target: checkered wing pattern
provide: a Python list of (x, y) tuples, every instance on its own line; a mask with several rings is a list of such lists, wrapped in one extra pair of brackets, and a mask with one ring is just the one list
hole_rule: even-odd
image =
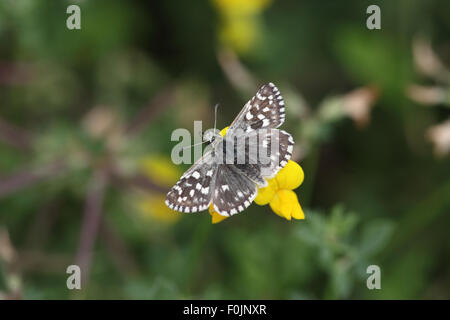
[(231, 136), (233, 134), (233, 130), (240, 129), (244, 130), (244, 133), (263, 128), (276, 128), (282, 125), (285, 119), (285, 112), (284, 101), (277, 87), (273, 83), (269, 83), (262, 86), (257, 92), (255, 96), (250, 99), (230, 126), (228, 131)]
[(212, 199), (215, 211), (224, 216), (230, 216), (241, 212), (247, 208), (252, 202), (256, 196), (257, 192), (255, 184), (248, 178), (236, 169), (233, 165), (221, 164), (218, 168), (214, 190), (213, 199)]
[[(218, 155), (228, 154), (229, 149), (222, 149), (223, 141), (215, 143), (212, 151), (206, 154), (185, 173), (167, 195), (166, 203), (169, 208), (182, 212), (196, 212), (206, 210), (213, 203), (215, 211), (224, 216), (230, 216), (243, 211), (252, 203), (257, 193), (257, 185), (261, 187), (267, 185), (266, 179), (274, 177), (279, 170), (286, 165), (292, 154), (294, 142), (290, 134), (284, 131), (276, 129), (285, 121), (285, 112), (284, 101), (278, 89), (272, 82), (261, 87), (253, 98), (245, 105), (228, 130), (225, 140), (241, 137), (250, 141), (257, 135), (256, 144), (269, 159), (263, 162), (257, 158), (261, 153), (251, 153), (250, 143), (245, 146), (244, 152), (247, 162), (241, 164), (237, 160), (231, 163), (219, 161)], [(230, 149), (236, 151), (235, 146)], [(234, 153), (233, 158), (238, 153)]]
[[(233, 165), (243, 174), (260, 187), (265, 187), (267, 183), (266, 179), (274, 178), (280, 169), (284, 167), (292, 156), (294, 141), (291, 135), (285, 131), (276, 129), (263, 129), (248, 133), (248, 141), (257, 141), (257, 147), (259, 148), (252, 152), (248, 152), (248, 163), (240, 164), (237, 163)], [(260, 159), (264, 156), (264, 160)]]
[(214, 160), (211, 152), (209, 152), (196, 162), (191, 168), (186, 171), (172, 189), (167, 194), (165, 203), (170, 208), (176, 211), (190, 213), (206, 210), (210, 206), (216, 172), (218, 165)]

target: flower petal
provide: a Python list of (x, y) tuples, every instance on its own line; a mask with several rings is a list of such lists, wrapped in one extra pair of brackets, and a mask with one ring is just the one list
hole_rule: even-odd
[(226, 216), (223, 216), (218, 213), (214, 210), (213, 204), (211, 204), (209, 208), (209, 212), (212, 217), (212, 224), (215, 224), (220, 222), (227, 218)]
[(265, 205), (269, 203), (273, 198), (278, 190), (278, 184), (276, 180), (277, 179), (271, 179), (269, 180), (268, 181), (268, 186), (261, 188), (258, 189), (258, 193), (255, 199), (254, 200), (255, 203), (259, 205)]
[(302, 211), (296, 194), (291, 190), (282, 189), (277, 192), (270, 203), (270, 206), (276, 214), (289, 220), (293, 217), (296, 219), (302, 219)]
[(224, 137), (229, 127), (230, 126), (228, 126), (224, 128), (220, 131), (220, 135), (223, 137)]
[(303, 211), (299, 202), (295, 202), (292, 209), (291, 216), (295, 219), (300, 219), (298, 220), (305, 219), (305, 216)]
[(272, 0), (248, 0), (244, 1), (240, 0), (213, 0), (213, 2), (223, 15), (231, 16), (241, 16), (258, 14), (263, 10), (269, 6)]
[(275, 178), (277, 181), (280, 189), (287, 189), (291, 190), (295, 189), (300, 186), (304, 179), (304, 173), (300, 165), (293, 161), (289, 160), (285, 167), (279, 171)]

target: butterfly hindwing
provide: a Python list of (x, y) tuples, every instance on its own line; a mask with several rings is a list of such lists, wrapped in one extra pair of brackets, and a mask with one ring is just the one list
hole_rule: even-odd
[(293, 151), (294, 141), (291, 135), (284, 130), (272, 129), (268, 129), (266, 130), (262, 130), (258, 133), (260, 142), (260, 147), (263, 148), (262, 152), (267, 154), (268, 161), (261, 163), (261, 173), (262, 177), (269, 179), (274, 177), (287, 163), (290, 159)]
[(256, 196), (257, 192), (255, 184), (248, 178), (240, 172), (235, 169), (234, 165), (220, 164), (218, 168), (214, 188), (213, 198), (212, 199), (215, 211), (224, 216), (230, 216), (243, 211), (245, 209), (250, 205)]
[(257, 148), (252, 151), (248, 151), (252, 148), (246, 148), (247, 152), (248, 158), (246, 163), (240, 164), (237, 161), (234, 165), (237, 169), (260, 187), (264, 187), (268, 185), (266, 179), (273, 178), (288, 162), (292, 155), (294, 141), (291, 135), (285, 131), (271, 128), (267, 129), (263, 129), (251, 132), (245, 137), (249, 141), (256, 141)]

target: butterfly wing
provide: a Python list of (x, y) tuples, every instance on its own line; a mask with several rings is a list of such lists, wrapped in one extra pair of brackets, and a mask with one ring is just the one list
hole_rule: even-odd
[[(227, 133), (226, 140), (243, 133), (248, 136), (260, 133), (265, 128), (270, 129), (261, 135), (258, 145), (269, 155), (270, 159), (269, 163), (260, 163), (256, 158), (256, 162), (240, 164), (225, 164), (219, 161), (211, 153), (207, 154), (185, 172), (178, 182), (167, 195), (166, 204), (172, 209), (183, 212), (195, 212), (205, 210), (213, 202), (215, 211), (224, 216), (229, 216), (243, 211), (252, 203), (257, 193), (256, 184), (264, 187), (267, 183), (264, 178), (271, 178), (285, 165), (291, 156), (294, 142), (291, 136), (284, 131), (275, 129), (284, 123), (285, 117), (284, 101), (278, 89), (272, 82), (261, 87), (253, 98), (248, 101), (231, 125)], [(270, 147), (274, 144), (278, 145), (274, 152)]]
[(247, 162), (241, 164), (235, 161), (234, 165), (237, 169), (260, 187), (264, 187), (268, 185), (266, 179), (274, 178), (280, 169), (284, 167), (292, 156), (294, 141), (291, 135), (285, 131), (271, 128), (253, 131), (246, 135), (247, 139), (244, 141), (256, 141), (257, 148), (246, 147), (247, 155), (248, 153)]
[[(260, 143), (258, 147), (262, 148), (261, 152), (266, 155), (269, 161), (263, 162), (260, 163), (261, 171), (261, 177), (269, 179), (275, 177), (279, 170), (285, 166), (292, 156), (294, 141), (290, 134), (283, 130), (270, 128), (270, 129), (257, 130)], [(252, 156), (256, 156), (254, 154), (250, 154), (250, 161), (252, 161)]]
[(256, 185), (248, 178), (236, 169), (234, 165), (220, 164), (218, 168), (214, 187), (214, 191), (212, 199), (215, 211), (224, 216), (230, 216), (243, 211), (250, 205), (256, 196), (257, 192)]
[[(280, 169), (286, 165), (288, 160), (291, 158), (294, 142), (291, 135), (283, 130), (273, 129), (253, 131), (248, 135), (254, 135), (258, 134), (258, 148), (262, 148), (261, 152), (268, 155), (268, 161), (262, 162), (259, 157), (261, 154), (259, 150), (255, 155), (250, 151), (248, 159), (249, 163), (219, 164), (214, 185), (214, 192), (212, 198), (215, 211), (224, 216), (230, 216), (243, 211), (252, 203), (257, 193), (256, 185), (263, 187), (267, 185), (266, 178), (273, 178)], [(255, 160), (251, 157), (257, 157)]]
[(284, 101), (277, 87), (273, 83), (269, 83), (262, 86), (257, 92), (255, 96), (248, 101), (230, 126), (227, 134), (233, 135), (233, 131), (240, 129), (246, 132), (251, 132), (251, 131), (263, 128), (276, 128), (282, 125), (285, 119), (285, 112)]
[(179, 180), (169, 192), (166, 197), (166, 205), (173, 210), (186, 213), (202, 211), (207, 209), (211, 202), (213, 187), (218, 165), (214, 160), (211, 152), (207, 153), (185, 172)]

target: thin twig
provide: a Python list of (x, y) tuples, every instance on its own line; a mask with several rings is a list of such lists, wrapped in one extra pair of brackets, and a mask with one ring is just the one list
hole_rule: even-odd
[(257, 83), (252, 75), (239, 60), (236, 54), (232, 50), (227, 48), (222, 48), (218, 53), (217, 58), (220, 65), (222, 69), (232, 85), (238, 90), (249, 94), (253, 94), (257, 89)]
[(65, 166), (62, 162), (56, 161), (48, 165), (42, 167), (29, 169), (24, 169), (19, 172), (10, 175), (4, 176), (0, 176), (0, 198), (8, 195), (12, 193), (34, 184), (49, 177), (53, 177), (59, 174), (64, 170)]
[(94, 173), (87, 194), (85, 204), (84, 215), (81, 230), (80, 238), (76, 258), (76, 265), (80, 266), (82, 277), (82, 285), (86, 285), (89, 274), (93, 249), (96, 240), (99, 227), (103, 202), (104, 194), (108, 176), (107, 171), (103, 169), (97, 169)]

